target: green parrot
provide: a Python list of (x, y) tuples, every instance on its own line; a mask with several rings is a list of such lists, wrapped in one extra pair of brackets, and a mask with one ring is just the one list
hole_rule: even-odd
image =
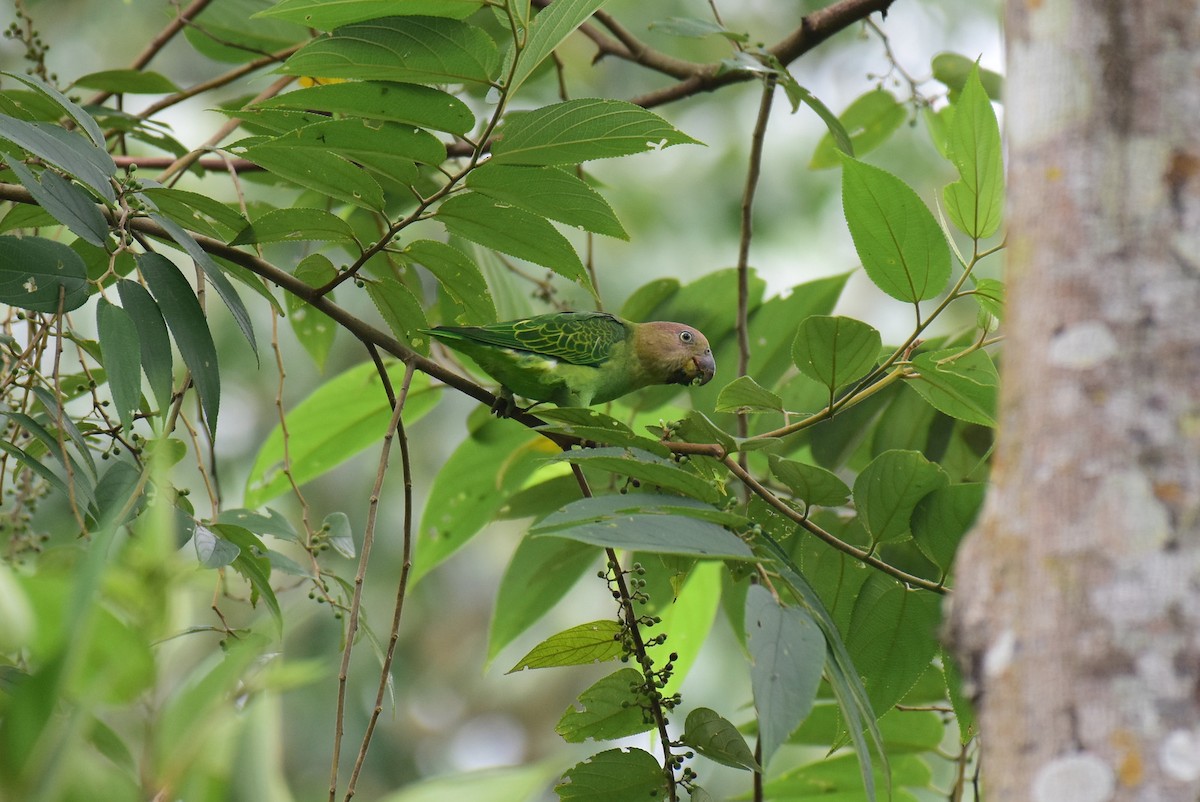
[(472, 358), (477, 365), (501, 384), (501, 397), (510, 413), (512, 394), (561, 406), (586, 406), (605, 402), (653, 384), (705, 384), (714, 377), (715, 363), (710, 345), (702, 333), (686, 325), (670, 322), (633, 323), (603, 312), (559, 312), (476, 327), (439, 326), (427, 332), (434, 338)]

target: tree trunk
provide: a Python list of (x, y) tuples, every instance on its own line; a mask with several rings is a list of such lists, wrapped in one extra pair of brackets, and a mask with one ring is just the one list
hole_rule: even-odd
[(980, 708), (986, 802), (1105, 802), (1109, 800), (1190, 800), (1200, 799), (1200, 4), (1195, 0), (1009, 0), (1006, 27), (1009, 72), (1005, 110), (1009, 160), (1008, 308), (995, 482), (980, 522), (959, 553), (950, 633)]

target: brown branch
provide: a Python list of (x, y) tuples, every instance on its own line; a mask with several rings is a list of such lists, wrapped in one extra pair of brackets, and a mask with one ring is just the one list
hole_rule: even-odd
[(218, 88), (265, 67), (282, 62), (307, 42), (303, 42), (243, 64), (227, 72), (159, 100), (139, 112), (138, 118), (147, 119), (157, 112), (215, 88)]

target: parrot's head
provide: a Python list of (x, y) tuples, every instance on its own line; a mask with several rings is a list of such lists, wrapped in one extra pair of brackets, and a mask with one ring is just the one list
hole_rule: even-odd
[(671, 322), (651, 322), (643, 325), (639, 336), (638, 351), (643, 360), (654, 366), (659, 374), (661, 382), (667, 384), (706, 384), (712, 379), (715, 372), (715, 362), (710, 345), (705, 336), (695, 328), (683, 324)]

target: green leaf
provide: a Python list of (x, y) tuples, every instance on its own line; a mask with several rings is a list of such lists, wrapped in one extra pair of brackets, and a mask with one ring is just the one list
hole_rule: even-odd
[[(292, 293), (286, 293), (285, 304), (289, 321), (297, 338), (313, 360), (319, 370), (323, 370), (325, 363), (334, 341), (338, 327), (327, 315)], [(327, 257), (321, 254), (312, 254), (301, 261), (294, 271), (294, 276), (314, 288), (322, 286), (337, 276), (337, 271)]]
[(947, 214), (958, 228), (975, 239), (990, 237), (999, 229), (1003, 211), (1005, 184), (1000, 132), (995, 113), (980, 80), (978, 67), (973, 67), (961, 94), (954, 105), (955, 110), (948, 129), (949, 156), (960, 174), (960, 180), (945, 187), (943, 197)]
[(365, 287), (369, 296), (392, 332), (414, 350), (426, 356), (429, 354), (430, 342), (424, 331), (428, 329), (428, 324), (419, 298), (405, 285), (391, 276), (377, 280), (365, 280)]
[(835, 167), (841, 163), (839, 153), (859, 157), (881, 145), (897, 130), (907, 117), (906, 109), (890, 92), (880, 89), (875, 89), (860, 96), (843, 112), (839, 119), (849, 137), (852, 149), (842, 148), (831, 133), (827, 133), (818, 144), (809, 166), (813, 169), (823, 169)]
[(275, 17), (327, 32), (341, 26), (392, 15), (416, 15), (465, 19), (483, 6), (482, 0), (281, 0), (277, 4), (258, 13), (255, 17)]
[(950, 158), (948, 141), (950, 122), (953, 116), (954, 107), (948, 105), (936, 111), (929, 107), (925, 107), (922, 112), (930, 138), (938, 152), (946, 159)]
[(263, 144), (247, 148), (244, 154), (245, 158), (270, 172), (298, 185), (355, 205), (375, 211), (382, 210), (384, 205), (383, 192), (376, 180), (361, 168), (334, 154), (315, 151), (307, 152), (301, 160), (291, 147), (273, 144)]
[[(892, 710), (879, 717), (878, 726), (888, 753), (893, 756), (909, 753), (921, 753), (937, 749), (943, 740), (945, 728), (940, 715), (934, 711)], [(829, 703), (817, 703), (804, 723), (789, 739), (789, 743), (815, 745), (827, 748), (836, 743), (844, 726), (836, 705)]]
[(997, 279), (977, 279), (975, 283), (974, 296), (982, 311), (997, 319), (1003, 319), (1004, 313), (1004, 306), (1005, 288), (1003, 283)]
[(606, 200), (582, 179), (562, 169), (551, 167), (508, 166), (501, 164), (486, 164), (469, 174), (466, 183), (473, 190), (503, 203), (508, 203), (538, 215), (589, 231), (625, 240), (629, 237)]
[(203, 311), (190, 285), (176, 266), (162, 255), (155, 253), (146, 253), (138, 256), (138, 266), (156, 300), (184, 361), (190, 371), (210, 431), (215, 431), (217, 421), (221, 391), (220, 373), (215, 345)]
[(845, 504), (851, 490), (841, 479), (831, 472), (817, 466), (784, 458), (771, 453), (769, 460), (771, 472), (780, 481), (787, 486), (794, 496), (805, 503), (806, 507), (817, 506), (833, 506)]
[(653, 756), (639, 748), (607, 750), (596, 754), (567, 771), (554, 789), (562, 802), (627, 802), (644, 799), (665, 798), (667, 791), (662, 770)]
[(0, 440), (0, 450), (10, 455), (27, 468), (37, 474), (65, 498), (69, 497), (70, 492), (66, 484), (52, 471), (24, 450), (4, 440)]
[(75, 185), (48, 169), (42, 171), (39, 179), (18, 158), (2, 153), (8, 166), (37, 202), (73, 233), (90, 244), (103, 248), (108, 238), (108, 225), (93, 199)]
[(744, 42), (749, 40), (748, 34), (732, 32), (712, 19), (688, 17), (672, 17), (661, 20), (657, 20), (650, 23), (648, 28), (663, 34), (687, 38), (705, 38), (712, 35), (721, 36), (731, 41)]
[(142, 369), (145, 374), (160, 411), (164, 412), (169, 408), (172, 398), (173, 358), (167, 324), (156, 302), (144, 287), (136, 282), (123, 279), (117, 282), (117, 288), (123, 307), (135, 324)]
[(149, 199), (159, 212), (189, 230), (224, 240), (244, 229), (249, 224), (238, 211), (215, 199), (199, 193), (171, 188), (144, 188), (140, 195)]
[(537, 465), (535, 457), (544, 456), (546, 447), (557, 449), (547, 441), (524, 428), (502, 420), (490, 420), (463, 440), (435, 477), (420, 525), (420, 536), (409, 581), (414, 583), (460, 548), (489, 523), (510, 494), (522, 486)]
[(332, 34), (317, 38), (287, 60), (280, 71), (294, 75), (429, 84), (448, 84), (469, 83), (490, 85), (499, 65), (499, 55), (495, 44), (482, 29), (457, 20), (423, 16), (409, 17), (390, 17), (338, 27)]
[(941, 569), (944, 575), (949, 572), (955, 553), (962, 538), (969, 530), (977, 517), (986, 493), (986, 483), (966, 483), (952, 485), (934, 491), (921, 500), (915, 508), (911, 518), (911, 527), (914, 541), (919, 549)]
[(793, 114), (797, 111), (802, 102), (814, 110), (825, 124), (828, 131), (826, 136), (845, 155), (853, 157), (855, 153), (853, 140), (843, 124), (828, 106), (807, 89), (797, 82), (788, 70), (782, 68), (779, 74), (782, 85), (792, 105)]
[(273, 145), (293, 148), (302, 153), (311, 151), (332, 152), (387, 177), (393, 177), (399, 181), (410, 180), (413, 162), (435, 166), (446, 160), (446, 149), (444, 144), (427, 131), (408, 125), (358, 119), (338, 119), (304, 126), (282, 134), (271, 141)]
[(872, 538), (872, 544), (902, 540), (910, 534), (910, 518), (917, 503), (928, 494), (946, 485), (949, 479), (940, 467), (915, 451), (890, 450), (879, 455), (859, 474), (854, 485), (854, 498), (862, 523)]
[(637, 435), (625, 424), (595, 409), (562, 407), (538, 411), (539, 417), (550, 422), (538, 431), (555, 432), (601, 444), (641, 449), (664, 458), (671, 456), (671, 452), (659, 442), (646, 437)]
[(53, 314), (59, 311), (69, 312), (82, 306), (88, 298), (86, 267), (78, 254), (66, 245), (38, 237), (22, 237), (0, 236), (0, 302), (26, 310)]
[(761, 412), (780, 412), (784, 409), (782, 399), (776, 394), (762, 387), (749, 376), (741, 376), (722, 388), (716, 404), (716, 412), (748, 413)]
[(852, 614), (847, 644), (854, 665), (862, 676), (873, 709), (879, 714), (889, 711), (908, 691), (928, 667), (938, 648), (937, 634), (940, 623), (940, 598), (935, 594), (918, 590), (909, 590), (901, 583), (885, 575), (875, 572), (870, 575), (860, 592)]
[(999, 378), (996, 369), (986, 351), (976, 350), (960, 358), (954, 358), (962, 349), (948, 349), (940, 351), (917, 355), (912, 362), (918, 373), (910, 383), (932, 406), (951, 417), (994, 428)]
[(541, 9), (529, 27), (528, 35), (518, 57), (518, 63), (508, 83), (508, 92), (511, 96), (536, 69), (565, 39), (605, 4), (606, 0), (556, 0), (552, 4)]
[(555, 731), (568, 743), (581, 743), (587, 740), (613, 740), (638, 734), (652, 729), (655, 723), (645, 715), (634, 689), (645, 682), (641, 672), (632, 668), (624, 668), (598, 681), (580, 694), (576, 703), (567, 709), (555, 727)]
[[(3, 72), (2, 75), (17, 80), (56, 103), (68, 117), (72, 119), (98, 149), (104, 148), (106, 142), (103, 131), (88, 112), (55, 88), (34, 75), (14, 72)], [(111, 157), (107, 160), (111, 164)]]
[[(852, 755), (843, 754), (821, 758), (782, 773), (764, 783), (764, 798), (775, 800), (797, 800), (827, 802), (862, 802), (864, 795), (863, 778)], [(915, 802), (928, 798), (928, 793), (919, 796), (898, 786), (911, 786), (928, 790), (933, 779), (930, 768), (923, 758), (915, 755), (904, 755), (891, 762), (891, 772), (884, 771), (884, 766), (877, 767), (871, 772), (872, 782), (890, 787), (889, 802)]]
[(539, 668), (575, 665), (586, 665), (618, 659), (622, 651), (621, 640), (622, 626), (616, 621), (606, 619), (579, 625), (555, 634), (536, 646), (506, 673), (512, 673), (529, 668)]
[(979, 77), (983, 88), (991, 99), (998, 102), (1003, 100), (1003, 76), (990, 70), (978, 68), (977, 62), (962, 55), (949, 52), (944, 52), (935, 56), (932, 61), (932, 69), (933, 77), (951, 89), (953, 94), (964, 90), (971, 74), (974, 70), (979, 69)]
[(529, 531), (531, 536), (551, 536), (607, 547), (655, 553), (730, 559), (753, 559), (753, 553), (745, 542), (719, 524), (698, 516), (708, 512), (719, 518), (722, 514), (710, 506), (687, 498), (617, 494), (577, 500), (549, 516)]
[(320, 241), (350, 243), (357, 243), (353, 228), (341, 218), (325, 210), (312, 208), (288, 208), (284, 209), (272, 209), (241, 230), (229, 244), (234, 245), (296, 241)]
[(881, 347), (881, 335), (873, 327), (856, 319), (839, 316), (814, 316), (807, 317), (800, 325), (793, 346), (793, 360), (801, 372), (828, 387), (831, 394), (838, 388), (864, 376), (875, 367)]
[(950, 275), (950, 251), (941, 229), (917, 194), (903, 182), (890, 173), (849, 158), (843, 158), (843, 206), (850, 231), (863, 266), (872, 282), (887, 294), (901, 301), (915, 302), (935, 297), (944, 289)]
[[(726, 564), (715, 561), (699, 561), (687, 555), (646, 555), (637, 552), (634, 557), (648, 567), (646, 575), (655, 580), (655, 568), (666, 582), (666, 588), (652, 590), (651, 613), (662, 620), (654, 631), (667, 636), (667, 641), (657, 644), (647, 644), (647, 650), (656, 664), (672, 663), (674, 671), (660, 690), (666, 697), (680, 691), (702, 650), (711, 639), (722, 591), (722, 577), (727, 573)], [(750, 523), (743, 519), (739, 525), (746, 527)]]
[(287, 519), (281, 514), (275, 510), (267, 508), (262, 512), (241, 508), (221, 510), (216, 519), (216, 523), (231, 524), (242, 527), (259, 536), (268, 535), (298, 543), (304, 543)]
[(475, 118), (468, 106), (455, 96), (434, 88), (421, 85), (381, 81), (358, 81), (321, 85), (295, 90), (258, 103), (254, 108), (274, 108), (319, 111), (404, 124), (461, 135), (467, 133), (475, 123)]
[(811, 710), (826, 660), (826, 645), (821, 630), (804, 609), (797, 606), (782, 606), (763, 586), (755, 585), (749, 589), (746, 600), (745, 616), (748, 648), (752, 660), (751, 681), (759, 728), (762, 762), (765, 766), (778, 748), (801, 723)]
[(141, 397), (140, 381), (141, 377), (138, 330), (130, 314), (101, 297), (97, 304), (96, 318), (98, 334), (113, 400), (119, 420), (127, 434), (131, 431), (134, 414), (140, 405)]
[(796, 285), (786, 297), (778, 296), (768, 299), (751, 313), (749, 323), (749, 338), (752, 348), (747, 372), (765, 387), (773, 387), (792, 365), (792, 337), (780, 335), (794, 330), (798, 322), (814, 315), (827, 315), (832, 312), (851, 274), (844, 273)]
[(709, 708), (700, 707), (693, 710), (687, 716), (682, 740), (699, 754), (723, 765), (753, 771), (762, 770), (742, 736), (734, 725)]
[(380, 798), (380, 802), (445, 802), (449, 800), (477, 800), (489, 802), (528, 802), (544, 792), (547, 784), (558, 773), (551, 763), (538, 762), (521, 766), (456, 772), (452, 774), (422, 780), (406, 785), (403, 789)]
[(501, 137), (493, 148), (492, 164), (554, 165), (575, 164), (583, 161), (635, 154), (679, 144), (702, 144), (678, 130), (655, 114), (626, 101), (598, 99), (578, 99), (551, 105), (514, 117), (501, 129)]
[[(325, 473), (368, 446), (380, 443), (390, 420), (391, 410), (374, 364), (367, 362), (330, 378), (287, 414), (289, 469), (296, 484), (301, 485)], [(284, 470), (284, 443), (281, 427), (276, 424), (260, 448), (246, 483), (245, 504), (249, 507), (257, 507), (290, 489), (291, 484)], [(416, 373), (413, 378), (404, 413), (405, 423), (412, 424), (435, 406), (440, 396), (440, 388), (433, 388), (424, 374)], [(388, 374), (394, 387), (400, 386), (406, 370), (399, 361), (385, 360)]]
[(322, 530), (326, 532), (331, 546), (340, 554), (348, 559), (353, 559), (356, 555), (356, 546), (354, 541), (352, 528), (348, 516), (343, 512), (333, 512), (326, 516), (322, 523)]
[(442, 203), (436, 215), (450, 233), (492, 249), (544, 266), (570, 280), (590, 289), (590, 281), (583, 265), (571, 243), (542, 217), (508, 205), (499, 203), (478, 193), (464, 193), (453, 196)]
[(597, 560), (598, 550), (592, 546), (565, 539), (528, 537), (523, 539), (510, 560), (500, 584), (489, 630), (488, 659), (489, 663), (506, 646), (550, 610)]
[(251, 603), (255, 606), (259, 598), (265, 603), (275, 623), (278, 633), (282, 636), (284, 623), (280, 607), (270, 582), (271, 567), (266, 548), (254, 534), (240, 527), (226, 524), (217, 524), (212, 527), (224, 538), (240, 548), (240, 553), (231, 564), (234, 570), (247, 579), (251, 586)]
[(221, 568), (230, 564), (242, 553), (240, 547), (222, 537), (215, 531), (201, 524), (197, 524), (192, 534), (192, 545), (198, 560), (204, 568), (213, 569)]
[(425, 268), (435, 277), (449, 296), (462, 306), (465, 311), (465, 319), (457, 322), (480, 325), (495, 322), (497, 318), (496, 311), (488, 285), (479, 269), (472, 260), (459, 250), (446, 244), (430, 240), (418, 240), (408, 244), (401, 253), (404, 258)]
[(623, 475), (656, 486), (675, 490), (697, 500), (714, 504), (724, 500), (724, 494), (706, 480), (696, 474), (678, 467), (673, 461), (640, 450), (611, 447), (568, 451), (555, 456), (555, 460), (566, 461)]
[(74, 80), (73, 86), (93, 89), (116, 94), (169, 94), (181, 91), (179, 87), (168, 78), (157, 72), (147, 70), (125, 69), (117, 69), (90, 73)]
[(282, 20), (256, 19), (253, 14), (269, 5), (271, 0), (223, 0), (208, 4), (184, 26), (184, 34), (189, 44), (200, 54), (215, 61), (241, 64), (287, 48), (309, 38), (307, 33)]
[(941, 655), (944, 674), (949, 698), (951, 701), (959, 731), (959, 739), (961, 744), (965, 745), (978, 734), (975, 713), (971, 702), (964, 690), (962, 677), (955, 659), (947, 650), (943, 649)]

